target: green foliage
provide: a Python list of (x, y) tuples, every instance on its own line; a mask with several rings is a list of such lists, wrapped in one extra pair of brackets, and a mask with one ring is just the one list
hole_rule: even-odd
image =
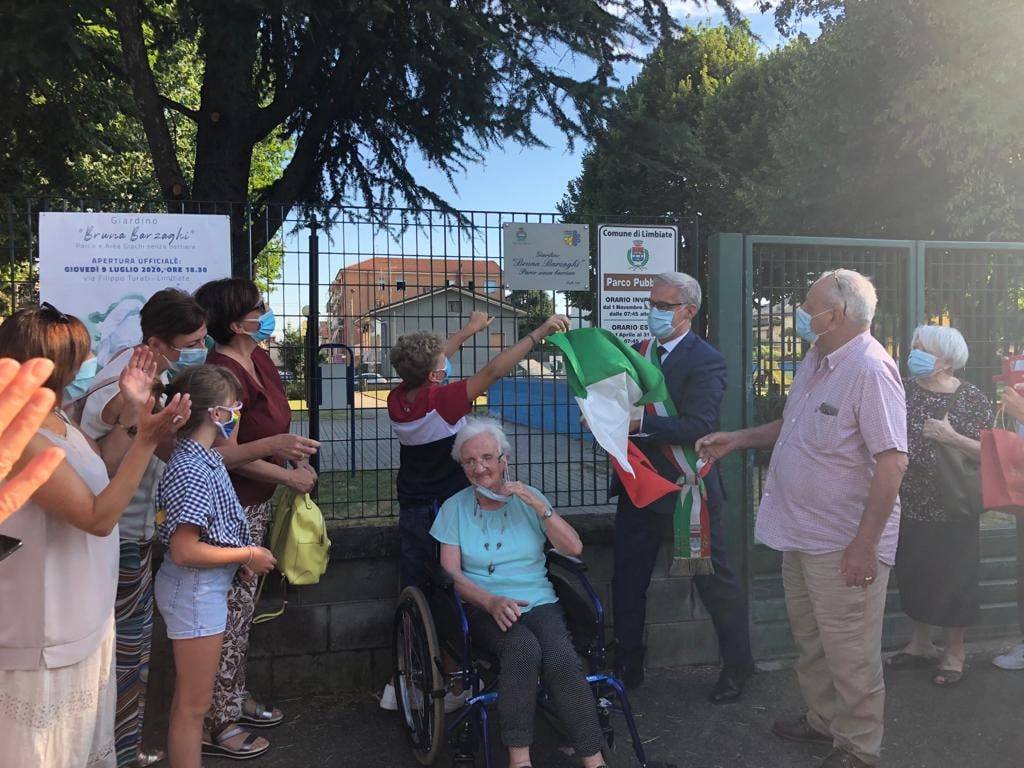
[(519, 290), (510, 292), (508, 299), (510, 304), (519, 309), (524, 310), (527, 314), (519, 318), (517, 324), (517, 337), (522, 338), (532, 330), (540, 325), (556, 311), (552, 297), (548, 292), (536, 290)]
[[(1018, 35), (1024, 24), (1024, 4), (1007, 0), (864, 0), (854, 3), (818, 3), (831, 14), (815, 42), (799, 37), (768, 54), (758, 55), (752, 37), (741, 27), (688, 30), (657, 47), (619, 102), (616, 115), (585, 157), (582, 175), (570, 184), (561, 207), (565, 216), (633, 213), (691, 215), (700, 210), (707, 230), (924, 239), (1017, 240), (1024, 238), (1024, 133), (1024, 104), (1015, 85), (1024, 81), (1024, 54)], [(816, 5), (784, 3), (774, 6), (787, 20)], [(589, 296), (575, 297), (581, 307)]]
[(283, 330), (279, 353), (283, 370), (289, 374), (285, 385), (286, 393), (290, 399), (301, 399), (305, 397), (304, 384), (306, 378), (305, 363), (305, 341), (299, 328), (292, 326), (286, 326)]

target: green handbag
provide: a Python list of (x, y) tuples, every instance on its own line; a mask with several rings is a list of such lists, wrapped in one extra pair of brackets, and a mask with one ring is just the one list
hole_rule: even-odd
[[(287, 604), (286, 595), (287, 584), (298, 586), (316, 584), (327, 568), (331, 543), (327, 535), (326, 525), (320, 509), (307, 493), (300, 495), (293, 491), (287, 490), (281, 494), (276, 508), (270, 535), (269, 547), (277, 560), (276, 568), (282, 575), (282, 605), (279, 610), (259, 615), (253, 619), (253, 623), (260, 623), (282, 615)], [(261, 581), (256, 597), (258, 601), (266, 579), (265, 575)]]

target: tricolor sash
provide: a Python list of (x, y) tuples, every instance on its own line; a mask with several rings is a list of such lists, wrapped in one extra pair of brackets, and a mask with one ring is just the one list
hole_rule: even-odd
[[(673, 516), (674, 546), (670, 575), (682, 576), (709, 575), (714, 572), (711, 556), (710, 535), (710, 522), (707, 504), (707, 494), (704, 479), (712, 465), (699, 459), (693, 446), (673, 445), (662, 443), (659, 448), (673, 467), (677, 476), (671, 479), (682, 488), (676, 500)], [(645, 404), (645, 411), (660, 416), (677, 417), (678, 413), (670, 396), (663, 400)], [(647, 339), (641, 343), (639, 351), (663, 375), (660, 358), (656, 353), (658, 346), (655, 339)]]

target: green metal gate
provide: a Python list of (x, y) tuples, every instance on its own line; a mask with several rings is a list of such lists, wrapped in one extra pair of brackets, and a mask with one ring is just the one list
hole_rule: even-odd
[[(794, 312), (810, 284), (824, 272), (842, 266), (871, 276), (880, 298), (872, 332), (902, 365), (914, 327), (922, 322), (943, 322), (962, 330), (972, 354), (963, 376), (994, 397), (996, 393), (992, 377), (1000, 368), (1000, 356), (1018, 352), (1024, 339), (1024, 243), (939, 242), (719, 234), (709, 240), (709, 328), (712, 339), (727, 358), (731, 385), (723, 405), (723, 429), (754, 426), (778, 418), (805, 345), (794, 332)], [(770, 451), (727, 458), (723, 467), (728, 493), (728, 534), (733, 556), (742, 563), (750, 587), (755, 651), (760, 659), (793, 653), (779, 573), (781, 556), (754, 541), (753, 530), (762, 481)], [(983, 517), (980, 622), (972, 632), (975, 637), (993, 637), (1017, 633), (1015, 594), (1015, 537), (1012, 520), (990, 514)], [(893, 583), (887, 606), (885, 645), (899, 644), (908, 630)]]

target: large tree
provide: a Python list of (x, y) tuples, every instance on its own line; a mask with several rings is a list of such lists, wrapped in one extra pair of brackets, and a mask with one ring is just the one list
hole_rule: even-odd
[[(296, 206), (328, 208), (354, 199), (378, 206), (400, 200), (413, 206), (446, 204), (408, 172), (407, 158), (416, 151), (449, 176), (477, 159), (496, 142), (541, 143), (533, 127), (538, 114), (550, 118), (569, 140), (594, 137), (612, 105), (614, 66), (673, 27), (664, 0), (513, 0), (482, 2), (431, 0), (131, 0), (41, 0), (27, 5), (5, 0), (0, 11), (0, 84), (40, 122), (9, 122), (18, 156), (42, 153), (42, 161), (24, 157), (61, 191), (73, 183), (61, 161), (94, 146), (117, 154), (119, 138), (106, 128), (127, 119), (143, 132), (159, 199), (177, 202), (174, 210), (205, 210), (202, 201), (232, 201), (235, 270), (247, 271), (246, 259), (276, 233), (285, 214)], [(272, 181), (251, 189), (254, 149), (277, 138), (292, 143), (292, 150)], [(177, 73), (198, 88), (184, 92), (164, 76), (184, 51), (195, 51), (195, 67)], [(723, 6), (732, 21), (739, 19), (733, 0), (698, 0)], [(125, 162), (125, 175), (142, 189), (150, 184)], [(782, 5), (811, 9), (822, 0), (783, 0)], [(183, 152), (181, 135), (194, 134), (194, 145)], [(34, 99), (45, 91), (46, 117)]]

